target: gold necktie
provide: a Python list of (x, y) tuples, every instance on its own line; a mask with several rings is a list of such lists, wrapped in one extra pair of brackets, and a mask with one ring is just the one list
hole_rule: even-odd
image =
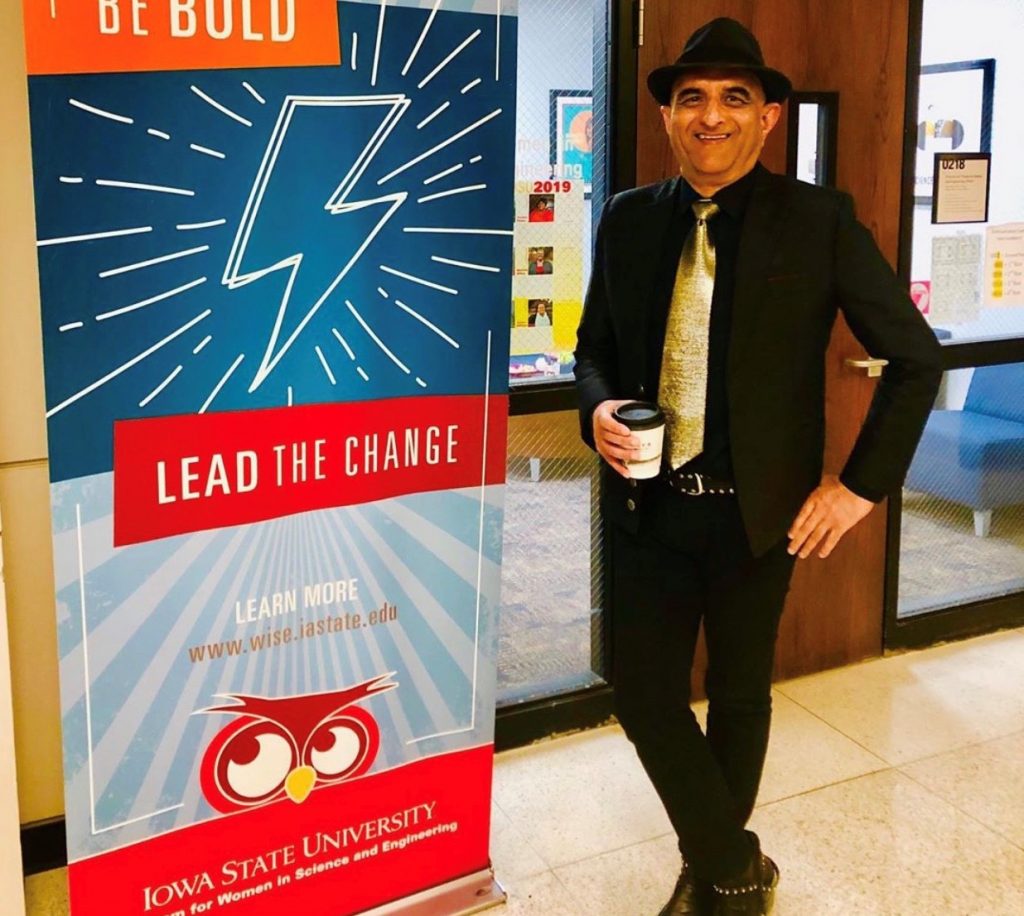
[(708, 233), (707, 221), (719, 212), (718, 204), (702, 199), (692, 204), (697, 221), (685, 240), (677, 271), (667, 322), (659, 385), (659, 401), (666, 414), (667, 453), (671, 469), (677, 468), (703, 452), (708, 365), (710, 319), (715, 276), (715, 250)]

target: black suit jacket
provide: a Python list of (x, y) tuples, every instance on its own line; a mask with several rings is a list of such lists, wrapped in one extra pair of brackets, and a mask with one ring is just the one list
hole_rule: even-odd
[[(856, 493), (876, 501), (900, 488), (936, 395), (941, 375), (941, 351), (933, 334), (878, 249), (869, 231), (855, 219), (851, 196), (759, 170), (744, 221), (737, 263), (727, 370), (730, 441), (738, 500), (753, 553), (761, 556), (784, 536), (807, 495), (821, 482), (825, 426), (825, 356), (837, 310), (841, 308), (856, 337), (873, 357), (889, 360), (863, 428), (841, 476)], [(669, 302), (656, 301), (655, 280), (678, 189), (678, 178), (618, 194), (607, 202), (598, 227), (593, 270), (578, 335), (576, 373), (583, 440), (593, 448), (592, 411), (602, 400), (624, 398), (657, 399), (657, 381), (649, 364), (648, 335), (655, 335), (661, 349)], [(635, 532), (647, 483), (625, 479), (603, 465), (602, 505), (607, 518)]]

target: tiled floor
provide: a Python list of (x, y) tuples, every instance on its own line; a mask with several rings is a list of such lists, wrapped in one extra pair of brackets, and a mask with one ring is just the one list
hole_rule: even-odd
[[(1024, 630), (1016, 630), (871, 662), (777, 684), (772, 742), (753, 826), (782, 869), (777, 916), (977, 916), (1016, 916), (1024, 911)], [(668, 824), (620, 729), (612, 727), (504, 754), (496, 767), (495, 869), (510, 893), (509, 914), (590, 914), (594, 916), (654, 916), (672, 888), (679, 862)]]
[[(783, 870), (776, 911), (779, 916), (1016, 916), (1024, 912), (1024, 628), (777, 684), (775, 725), (761, 795), (752, 825)], [(619, 728), (609, 727), (499, 755), (496, 772), (492, 851), (496, 874), (509, 893), (508, 916), (654, 916), (674, 883), (678, 861), (668, 822)], [(55, 873), (28, 880), (29, 916), (65, 914), (62, 875)]]

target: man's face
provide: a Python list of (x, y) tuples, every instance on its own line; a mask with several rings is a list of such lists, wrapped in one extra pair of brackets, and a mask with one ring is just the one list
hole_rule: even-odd
[(661, 107), (665, 128), (682, 175), (698, 190), (716, 190), (739, 179), (754, 167), (768, 135), (779, 119), (782, 107), (777, 103), (767, 103), (761, 83), (754, 75), (740, 71), (710, 71), (694, 71), (679, 77), (673, 88), (670, 105)]

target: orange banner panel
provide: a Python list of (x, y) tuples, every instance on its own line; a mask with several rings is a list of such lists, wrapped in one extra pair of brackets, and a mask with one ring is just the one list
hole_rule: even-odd
[(337, 0), (23, 0), (29, 75), (280, 67), (340, 64)]

